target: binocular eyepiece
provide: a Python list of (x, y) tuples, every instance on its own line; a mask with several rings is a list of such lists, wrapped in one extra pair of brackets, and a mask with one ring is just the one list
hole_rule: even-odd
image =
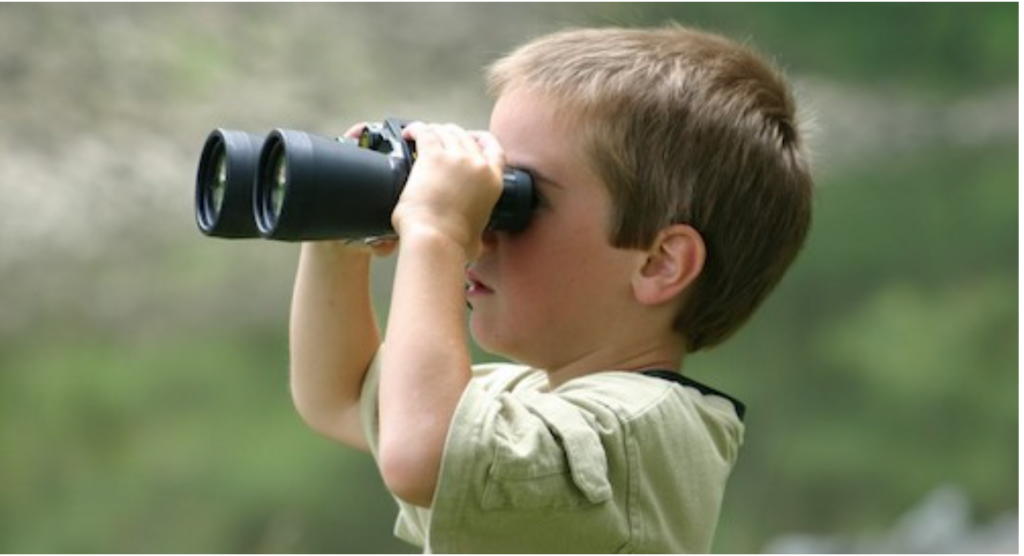
[[(293, 130), (277, 129), (265, 137), (244, 132), (219, 129), (210, 132), (203, 148), (198, 167), (195, 194), (195, 217), (200, 231), (206, 235), (225, 238), (262, 238), (289, 241), (336, 239), (354, 240), (394, 235), (391, 217), (415, 159), (415, 145), (402, 137), (403, 122), (389, 118), (382, 123), (366, 125), (357, 142), (347, 138), (333, 139)], [(531, 176), (523, 170), (509, 169), (504, 172), (503, 191), (491, 215), (488, 230), (519, 231), (528, 225), (535, 204)]]

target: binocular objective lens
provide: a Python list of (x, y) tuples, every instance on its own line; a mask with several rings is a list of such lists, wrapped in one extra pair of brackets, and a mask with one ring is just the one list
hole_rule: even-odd
[(271, 208), (275, 221), (279, 218), (287, 190), (288, 182), (288, 167), (287, 160), (283, 152), (279, 151), (276, 160), (273, 171), (273, 178), (272, 187), (270, 194)]
[(209, 196), (209, 210), (215, 215), (220, 213), (228, 183), (228, 174), (227, 161), (222, 149), (216, 161), (214, 181), (210, 187)]

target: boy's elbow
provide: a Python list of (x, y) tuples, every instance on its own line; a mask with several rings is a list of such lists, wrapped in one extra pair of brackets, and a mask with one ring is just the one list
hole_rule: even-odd
[(303, 422), (310, 428), (319, 433), (324, 434), (328, 420), (325, 417), (325, 413), (321, 405), (308, 397), (302, 394), (300, 389), (293, 384), (291, 390), (291, 398), (294, 409)]
[(317, 403), (297, 395), (293, 389), (292, 398), (293, 405), (301, 420), (313, 431), (325, 437), (345, 445), (364, 451), (368, 451), (369, 447), (363, 435), (359, 421), (358, 404), (353, 406), (334, 406)]
[(378, 463), (381, 475), (386, 486), (391, 493), (403, 501), (416, 506), (427, 508), (431, 506), (436, 487), (439, 465), (428, 456), (418, 454), (407, 446), (390, 447), (382, 446), (378, 458)]
[(332, 437), (331, 428), (327, 419), (323, 416), (322, 412), (315, 411), (306, 404), (302, 403), (299, 399), (293, 398), (293, 404), (297, 414), (305, 425), (317, 433), (328, 437)]

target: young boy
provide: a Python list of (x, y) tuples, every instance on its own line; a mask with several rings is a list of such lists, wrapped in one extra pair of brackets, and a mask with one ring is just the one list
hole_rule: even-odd
[[(398, 251), (387, 330), (382, 343), (368, 297), (371, 249), (335, 243), (309, 243), (302, 247), (291, 316), (291, 381), (297, 410), (314, 429), (345, 444), (374, 453), (385, 483), (400, 505), (395, 534), (432, 552), (709, 552), (726, 482), (743, 437), (742, 405), (726, 395), (682, 377), (684, 355), (718, 344), (741, 326), (779, 280), (798, 252), (809, 228), (812, 182), (790, 95), (781, 77), (750, 50), (718, 36), (674, 26), (665, 28), (572, 30), (540, 38), (496, 63), (488, 75), (496, 100), (488, 133), (465, 131), (453, 125), (412, 124), (405, 135), (417, 143), (418, 158), (392, 219), (400, 241), (376, 252)], [(539, 199), (528, 228), (515, 234), (485, 230), (506, 166), (530, 171)], [(471, 366), (464, 318), (470, 304), (469, 328), (481, 347), (520, 363)]]

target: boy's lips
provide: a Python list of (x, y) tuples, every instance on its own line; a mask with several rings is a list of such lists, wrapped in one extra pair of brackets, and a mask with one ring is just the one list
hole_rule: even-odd
[(468, 296), (484, 295), (493, 293), (493, 290), (486, 284), (483, 281), (477, 273), (471, 269), (466, 271), (466, 292)]

